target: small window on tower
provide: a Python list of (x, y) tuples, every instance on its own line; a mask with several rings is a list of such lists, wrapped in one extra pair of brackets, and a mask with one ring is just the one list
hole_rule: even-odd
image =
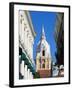
[(42, 55), (45, 56), (45, 51), (43, 49)]
[(42, 68), (45, 68), (45, 64), (44, 65), (43, 63)]

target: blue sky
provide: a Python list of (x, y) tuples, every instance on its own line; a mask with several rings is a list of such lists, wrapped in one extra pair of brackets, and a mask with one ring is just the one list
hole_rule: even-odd
[(37, 45), (40, 39), (42, 30), (42, 26), (44, 26), (44, 29), (46, 37), (47, 42), (50, 44), (51, 54), (54, 62), (55, 60), (55, 58), (56, 46), (54, 38), (55, 25), (56, 17), (56, 13), (54, 12), (48, 12), (34, 11), (30, 11), (30, 13), (33, 25), (34, 29), (35, 33), (36, 31), (36, 36), (34, 42), (34, 49), (33, 56), (35, 60), (36, 56), (36, 51)]

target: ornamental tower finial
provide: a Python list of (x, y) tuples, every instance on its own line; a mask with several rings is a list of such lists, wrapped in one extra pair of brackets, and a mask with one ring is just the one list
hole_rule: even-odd
[(42, 26), (42, 34), (41, 39), (46, 39), (44, 30), (44, 26)]

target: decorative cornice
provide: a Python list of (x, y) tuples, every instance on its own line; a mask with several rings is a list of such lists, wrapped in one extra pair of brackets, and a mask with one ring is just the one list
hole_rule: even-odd
[(34, 29), (31, 18), (29, 11), (25, 11), (26, 16), (28, 20), (29, 25), (31, 29), (31, 31), (34, 37), (36, 36), (36, 31), (35, 33)]

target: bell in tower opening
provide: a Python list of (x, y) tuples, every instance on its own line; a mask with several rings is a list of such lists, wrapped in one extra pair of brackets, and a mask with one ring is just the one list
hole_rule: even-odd
[(38, 72), (40, 76), (40, 78), (46, 78), (51, 76), (51, 57), (50, 46), (48, 42), (46, 40), (44, 29), (44, 27), (42, 27), (42, 33), (40, 41), (38, 43), (36, 53), (36, 72)]

